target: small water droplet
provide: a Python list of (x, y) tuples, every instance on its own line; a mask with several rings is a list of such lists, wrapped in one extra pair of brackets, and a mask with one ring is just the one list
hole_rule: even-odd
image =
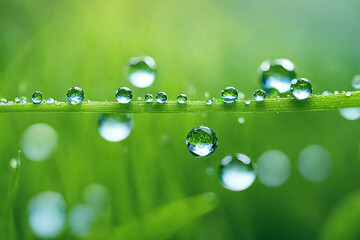
[(299, 100), (303, 100), (309, 98), (311, 94), (313, 89), (312, 88), (311, 82), (307, 79), (303, 78), (298, 78), (300, 79), (295, 79), (291, 81), (291, 92), (294, 97)]
[(46, 103), (51, 104), (52, 104), (56, 101), (52, 98), (49, 98), (46, 102)]
[(351, 107), (349, 108), (343, 108), (339, 109), (340, 115), (346, 119), (349, 120), (356, 120), (360, 118), (360, 107)]
[(238, 91), (233, 87), (226, 87), (222, 92), (221, 99), (222, 99), (224, 103), (231, 103), (235, 102), (238, 98)]
[(248, 105), (250, 105), (251, 102), (248, 98), (246, 101), (245, 99), (245, 104)]
[(246, 121), (245, 120), (243, 117), (239, 117), (238, 120), (239, 123), (242, 124)]
[(212, 103), (212, 101), (213, 100), (210, 99), (206, 100), (206, 104), (209, 105), (213, 104)]
[(11, 105), (13, 104), (13, 101), (7, 101), (9, 102), (6, 104)]
[(182, 104), (186, 103), (187, 99), (187, 96), (184, 94), (179, 94), (177, 97), (177, 102)]
[(133, 96), (133, 94), (131, 90), (129, 88), (125, 87), (122, 87), (117, 90), (115, 95), (118, 102), (124, 104), (126, 104), (130, 102)]
[(69, 89), (67, 93), (67, 100), (72, 104), (80, 104), (84, 99), (84, 92), (81, 88), (77, 87), (73, 87)]
[(191, 130), (187, 136), (186, 140), (186, 144), (189, 151), (189, 152), (195, 156), (205, 157), (210, 155), (215, 152), (216, 149), (218, 144), (218, 139), (214, 131), (211, 129), (205, 126), (200, 126)]
[(1, 98), (0, 101), (0, 106), (2, 104), (6, 104), (7, 102), (8, 101), (4, 98)]
[(165, 92), (160, 92), (158, 93), (157, 93), (156, 97), (156, 101), (159, 103), (165, 103), (167, 100), (167, 96)]
[(218, 178), (219, 176), (219, 181), (223, 187), (229, 190), (234, 191), (241, 191), (246, 189), (252, 185), (256, 178), (255, 165), (247, 155), (238, 153), (234, 155), (229, 155), (224, 158), (221, 162), (219, 167)]
[(353, 88), (358, 89), (360, 89), (360, 75), (355, 75), (352, 81), (352, 84)]
[(254, 97), (256, 101), (260, 101), (264, 100), (266, 96), (266, 92), (264, 90), (260, 89), (256, 90), (254, 93)]
[(41, 92), (37, 91), (35, 91), (32, 95), (32, 97), (31, 97), (34, 104), (40, 104), (42, 101), (43, 97)]
[(327, 95), (331, 95), (331, 92), (327, 91), (325, 91), (321, 94), (325, 96)]
[(334, 94), (339, 94), (339, 91), (334, 91)]
[(153, 102), (153, 95), (149, 93), (147, 93), (144, 97), (144, 101), (148, 103)]
[(110, 142), (118, 142), (123, 140), (127, 138), (130, 134), (132, 129), (132, 125), (131, 116), (128, 114), (102, 114), (99, 116), (98, 123), (98, 131), (101, 137), (106, 140)]
[(15, 97), (14, 101), (16, 102), (14, 103), (20, 103), (20, 97)]
[(11, 159), (9, 164), (12, 169), (15, 170), (19, 168), (21, 164), (20, 159), (13, 158)]
[(351, 96), (351, 92), (346, 92), (345, 95), (347, 96)]
[(130, 59), (127, 70), (128, 71), (127, 76), (130, 83), (139, 88), (145, 88), (150, 86), (154, 83), (156, 76), (156, 64), (153, 58), (149, 56), (137, 56), (139, 57), (134, 57)]
[(60, 104), (60, 102), (56, 101), (56, 105), (59, 106)]

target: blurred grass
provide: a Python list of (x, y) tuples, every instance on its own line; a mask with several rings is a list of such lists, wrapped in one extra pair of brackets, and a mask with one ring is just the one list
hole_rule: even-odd
[[(42, 190), (59, 191), (65, 198), (69, 207), (82, 201), (82, 191), (89, 183), (98, 182), (110, 189), (112, 196), (112, 227), (119, 226), (153, 211), (161, 206), (207, 191), (215, 192), (218, 198), (219, 208), (173, 234), (170, 239), (315, 239), (327, 218), (343, 197), (360, 188), (359, 163), (359, 121), (347, 121), (336, 112), (261, 114), (241, 114), (246, 120), (244, 125), (237, 124), (238, 114), (217, 114), (133, 115), (135, 125), (129, 138), (119, 143), (109, 143), (100, 138), (96, 130), (97, 114), (0, 114), (0, 205), (5, 206), (7, 187), (11, 177), (8, 165), (11, 158), (16, 157), (22, 132), (30, 125), (39, 122), (49, 123), (60, 134), (57, 152), (47, 161), (38, 164), (23, 158), (17, 197), (14, 203), (16, 235), (17, 239), (35, 239), (27, 224), (26, 206), (30, 198)], [(33, 90), (41, 90), (45, 96), (64, 101), (68, 88), (77, 85), (83, 87), (87, 100), (114, 100), (115, 90), (122, 85), (132, 87), (135, 97), (164, 90), (173, 101), (179, 92), (189, 93), (189, 99), (205, 100), (205, 91), (218, 98), (223, 87), (232, 85), (250, 97), (254, 89), (259, 88), (256, 69), (264, 59), (282, 57), (290, 59), (298, 66), (300, 75), (311, 80), (316, 94), (328, 90), (349, 90), (351, 79), (360, 70), (360, 4), (357, 0), (306, 1), (264, 0), (249, 1), (191, 0), (121, 1), (108, 0), (100, 1), (0, 0), (0, 97), (13, 98), (20, 95), (30, 96)], [(204, 173), (207, 166), (216, 167), (223, 157), (230, 153), (243, 152), (255, 160), (268, 149), (280, 149), (290, 158), (292, 166), (291, 178), (281, 187), (269, 188), (257, 182), (246, 191), (237, 193), (226, 191), (217, 183), (216, 174), (209, 176)], [(297, 171), (297, 158), (301, 150), (309, 144), (319, 144), (328, 149), (333, 157), (333, 169), (328, 179), (319, 183), (308, 183)], [(123, 66), (129, 58), (141, 54), (151, 55), (158, 62), (158, 78), (149, 89), (136, 89), (124, 80)], [(210, 126), (219, 136), (219, 147), (211, 157), (204, 159), (193, 158), (186, 150), (185, 137), (188, 131), (199, 124)], [(58, 239), (72, 239), (71, 235), (67, 232)], [(197, 89), (195, 93), (188, 92), (191, 86)], [(4, 207), (0, 217), (4, 219)]]

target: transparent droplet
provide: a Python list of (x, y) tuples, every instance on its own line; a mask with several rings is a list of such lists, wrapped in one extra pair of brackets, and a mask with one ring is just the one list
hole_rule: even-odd
[(183, 104), (184, 102), (185, 104), (187, 100), (187, 96), (184, 94), (179, 94), (177, 97), (177, 102)]
[(151, 86), (155, 80), (156, 76), (156, 64), (153, 58), (149, 56), (137, 56), (139, 57), (134, 57), (130, 59), (128, 66), (128, 71), (127, 76), (130, 83), (139, 88), (145, 88)]
[(43, 97), (41, 92), (37, 91), (35, 91), (32, 95), (32, 100), (34, 104), (40, 104), (42, 101)]
[(296, 99), (301, 100), (309, 98), (312, 92), (312, 87), (311, 83), (308, 79), (302, 78), (298, 78), (300, 79), (295, 79), (291, 81), (291, 89), (290, 89), (292, 94)]
[(213, 100), (210, 99), (206, 100), (206, 104), (209, 105), (213, 104), (212, 103), (212, 101)]
[(67, 100), (72, 104), (80, 104), (84, 99), (84, 92), (81, 88), (77, 87), (73, 87), (69, 89), (67, 93)]
[(246, 105), (250, 105), (251, 101), (248, 99), (246, 99), (245, 102)]
[(339, 94), (339, 91), (334, 91), (334, 95), (335, 93), (336, 95)]
[(1, 98), (0, 101), (0, 105), (5, 104), (7, 103), (7, 99), (3, 98)]
[(148, 103), (153, 102), (153, 95), (149, 93), (144, 96), (144, 101)]
[(266, 96), (266, 92), (264, 90), (260, 89), (256, 90), (254, 93), (254, 97), (256, 101), (260, 101), (264, 100)]
[(218, 144), (218, 139), (214, 131), (211, 129), (205, 126), (200, 126), (191, 130), (187, 136), (186, 140), (186, 144), (189, 151), (189, 152), (195, 156), (205, 157), (210, 155), (215, 152), (216, 149)]
[(120, 87), (116, 92), (116, 98), (119, 103), (126, 104), (130, 102), (133, 96), (133, 94), (131, 90), (129, 88), (125, 87)]
[(62, 196), (58, 193), (48, 191), (50, 192), (43, 192), (38, 194), (31, 199), (28, 205), (28, 221), (31, 229), (34, 233), (37, 236), (45, 239), (54, 238), (60, 235), (65, 228), (66, 214), (66, 204)]
[(99, 116), (98, 125), (98, 131), (101, 137), (106, 140), (110, 142), (118, 142), (123, 140), (127, 138), (130, 134), (132, 129), (132, 125), (131, 116), (128, 114), (102, 114)]
[(239, 123), (242, 124), (246, 121), (245, 120), (243, 117), (239, 117), (238, 120)]
[(324, 180), (330, 173), (331, 167), (331, 156), (327, 149), (323, 148), (322, 146), (316, 145), (310, 145), (301, 151), (298, 161), (298, 166), (299, 170), (303, 177), (309, 181), (316, 182)]
[(11, 159), (9, 164), (11, 168), (15, 170), (19, 168), (21, 164), (20, 159), (13, 158)]
[(224, 103), (231, 103), (235, 102), (238, 98), (238, 91), (233, 87), (226, 87), (226, 88), (222, 90), (222, 94), (221, 99), (222, 99)]
[(20, 103), (23, 104), (27, 103), (27, 98), (25, 96), (21, 96), (23, 97), (20, 97)]
[(348, 97), (351, 96), (351, 92), (346, 92), (345, 95), (346, 96)]
[(167, 96), (165, 92), (160, 92), (158, 93), (157, 93), (156, 97), (156, 101), (159, 103), (165, 103), (167, 100)]
[(20, 97), (15, 97), (14, 101), (16, 102), (14, 103), (20, 103), (21, 99), (20, 101)]
[(325, 96), (327, 95), (331, 95), (331, 92), (327, 91), (325, 91), (321, 94)]
[(229, 190), (234, 191), (241, 191), (246, 189), (252, 185), (256, 178), (255, 164), (251, 160), (249, 157), (244, 154), (238, 153), (234, 155), (228, 155), (221, 161), (218, 174), (219, 180), (223, 187)]
[(94, 208), (97, 216), (101, 216), (105, 214), (108, 210), (110, 206), (110, 193), (108, 189), (104, 186), (100, 184), (96, 183), (94, 183), (87, 186), (84, 191), (84, 196), (85, 202)]
[(46, 102), (46, 103), (51, 104), (52, 104), (56, 101), (52, 98), (49, 98)]
[(360, 89), (360, 75), (355, 75), (352, 81), (352, 87), (356, 89)]
[(45, 160), (51, 156), (57, 147), (58, 139), (58, 135), (56, 131), (52, 127), (47, 124), (42, 123), (38, 123), (28, 127), (24, 132), (21, 138), (21, 147), (22, 151), (26, 158), (33, 161), (41, 161)]
[(96, 221), (96, 216), (95, 209), (91, 206), (87, 204), (78, 204), (73, 207), (72, 208), (69, 213), (68, 220), (71, 232), (74, 236), (83, 238), (88, 236), (90, 234), (91, 230), (94, 225)]
[(287, 156), (283, 152), (276, 150), (270, 150), (263, 153), (259, 158), (257, 164), (257, 171), (260, 182), (267, 186), (274, 187), (279, 186), (285, 182), (288, 178), (290, 174), (291, 169), (290, 162)]
[(291, 81), (296, 78), (295, 65), (290, 61), (286, 59), (277, 59), (272, 61), (268, 60), (263, 62), (260, 66), (258, 70), (261, 83), (263, 89), (270, 95), (271, 95), (277, 92), (282, 93), (288, 92), (290, 89)]
[(356, 120), (360, 118), (360, 107), (351, 107), (349, 108), (343, 108), (339, 109), (340, 115), (346, 119), (349, 120)]

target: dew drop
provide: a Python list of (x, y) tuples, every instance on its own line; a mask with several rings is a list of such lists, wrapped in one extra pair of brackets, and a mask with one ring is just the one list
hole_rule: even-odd
[(321, 94), (324, 96), (329, 95), (331, 95), (331, 92), (327, 91), (325, 91)]
[(7, 99), (3, 98), (1, 98), (0, 101), (0, 105), (5, 104), (7, 103)]
[(133, 94), (131, 90), (129, 88), (125, 87), (122, 87), (117, 90), (115, 95), (118, 102), (124, 104), (126, 104), (130, 102), (133, 96)]
[(216, 149), (218, 144), (218, 139), (214, 131), (211, 129), (205, 126), (200, 126), (191, 130), (188, 134), (186, 140), (186, 144), (189, 151), (189, 152), (195, 156), (205, 157), (210, 155), (215, 152)]
[(207, 99), (209, 100), (206, 100), (206, 104), (209, 105), (211, 105), (213, 101), (211, 99)]
[(360, 89), (360, 75), (355, 75), (352, 81), (352, 87), (356, 89)]
[(147, 93), (144, 97), (144, 101), (148, 103), (153, 102), (153, 95), (149, 93)]
[(295, 98), (299, 100), (303, 100), (309, 98), (312, 92), (312, 87), (311, 83), (308, 79), (302, 78), (298, 78), (300, 79), (295, 79), (291, 81), (291, 87), (290, 89), (292, 94)]
[(183, 104), (187, 102), (187, 96), (184, 94), (179, 94), (177, 97), (177, 102), (181, 104)]
[(156, 97), (156, 101), (159, 103), (165, 103), (167, 100), (167, 96), (165, 92), (160, 92), (158, 93), (157, 93)]
[(23, 97), (20, 97), (20, 103), (23, 104), (27, 103), (27, 98), (25, 96), (21, 96)]
[(118, 142), (123, 140), (127, 138), (130, 134), (132, 129), (132, 125), (131, 116), (128, 114), (102, 114), (99, 116), (98, 123), (98, 131), (101, 137), (106, 140), (110, 142)]
[(239, 117), (238, 120), (239, 123), (242, 124), (246, 121), (245, 120), (243, 117)]
[(336, 95), (339, 94), (339, 91), (334, 91), (334, 95), (335, 93)]
[(226, 88), (222, 90), (222, 92), (221, 99), (222, 99), (224, 103), (231, 103), (235, 102), (238, 98), (238, 91), (233, 87), (226, 87)]
[(224, 158), (221, 162), (219, 168), (218, 174), (219, 180), (222, 186), (227, 189), (233, 191), (241, 191), (246, 189), (252, 185), (256, 178), (255, 165), (247, 155), (238, 153), (234, 155), (229, 155)]
[(46, 103), (51, 104), (52, 104), (56, 101), (52, 98), (49, 98), (46, 102)]
[(9, 164), (12, 169), (15, 170), (19, 168), (21, 164), (20, 159), (13, 158), (11, 159)]
[(250, 105), (251, 102), (248, 98), (246, 101), (245, 99), (245, 104), (248, 105)]
[(14, 103), (20, 103), (20, 97), (15, 97), (14, 101), (16, 102)]
[(349, 120), (356, 120), (360, 118), (360, 107), (351, 107), (349, 108), (343, 108), (339, 109), (340, 115), (346, 119)]
[(42, 101), (43, 97), (41, 92), (37, 91), (35, 91), (32, 95), (32, 97), (31, 97), (34, 104), (40, 104)]
[(264, 90), (260, 89), (256, 90), (254, 93), (254, 97), (256, 101), (263, 101), (266, 97), (266, 92)]
[(67, 93), (67, 100), (72, 104), (80, 104), (84, 99), (84, 92), (81, 88), (77, 87), (73, 87), (69, 89)]
[(345, 95), (346, 96), (348, 97), (351, 96), (351, 92), (346, 92)]
[(127, 69), (127, 77), (130, 83), (136, 87), (141, 88), (145, 88), (150, 86), (154, 83), (156, 76), (156, 64), (153, 58), (149, 56), (137, 56), (139, 57), (134, 57), (130, 59)]

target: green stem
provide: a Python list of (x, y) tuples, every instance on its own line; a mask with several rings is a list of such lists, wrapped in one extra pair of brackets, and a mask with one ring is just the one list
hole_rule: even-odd
[(305, 100), (297, 100), (293, 98), (273, 98), (262, 101), (256, 101), (252, 100), (250, 104), (246, 105), (244, 100), (239, 100), (234, 103), (227, 104), (220, 101), (214, 101), (211, 105), (207, 105), (204, 101), (189, 101), (185, 104), (180, 104), (175, 101), (171, 101), (161, 104), (156, 102), (148, 103), (141, 101), (133, 101), (128, 104), (121, 104), (117, 102), (84, 102), (78, 105), (72, 105), (68, 103), (62, 102), (58, 104), (49, 104), (45, 103), (39, 104), (34, 104), (30, 103), (24, 104), (8, 104), (0, 105), (0, 113), (9, 112), (67, 112), (100, 113), (185, 113), (190, 112), (194, 113), (199, 112), (236, 112), (241, 113), (264, 112), (285, 112), (308, 111), (335, 110), (336, 109), (350, 107), (360, 107), (360, 92), (350, 92), (347, 94), (343, 93), (339, 94), (323, 95), (314, 95)]

